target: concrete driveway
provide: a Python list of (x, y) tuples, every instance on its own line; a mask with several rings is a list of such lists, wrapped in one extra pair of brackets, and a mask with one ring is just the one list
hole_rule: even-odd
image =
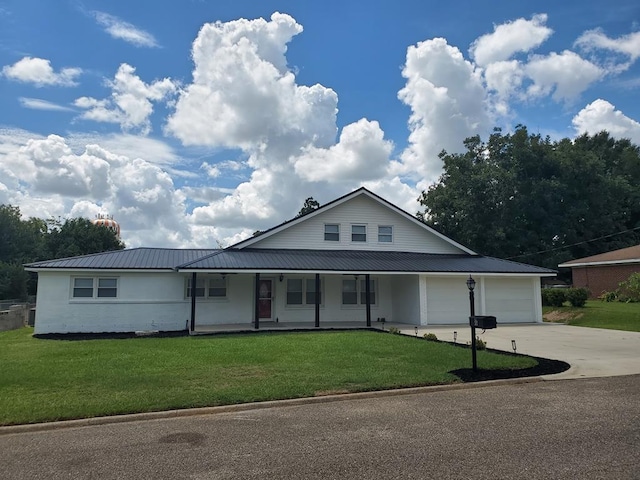
[[(512, 339), (516, 342), (517, 353), (565, 361), (572, 366), (569, 370), (560, 374), (544, 377), (550, 379), (615, 376), (620, 375), (640, 374), (640, 332), (632, 332), (571, 326), (560, 324), (544, 323), (540, 324), (516, 324), (498, 325), (497, 329), (484, 331), (476, 330), (479, 337), (487, 343), (487, 347), (512, 352)], [(467, 343), (471, 340), (470, 327), (466, 325), (419, 327), (418, 332), (419, 337), (426, 333), (435, 333), (439, 340), (452, 341), (457, 331), (457, 343)], [(415, 336), (415, 329), (402, 329), (402, 333)]]

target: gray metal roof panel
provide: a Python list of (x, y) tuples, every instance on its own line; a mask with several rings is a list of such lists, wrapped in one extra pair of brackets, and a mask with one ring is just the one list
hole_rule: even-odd
[(219, 250), (209, 249), (176, 249), (154, 248), (134, 248), (129, 249), (105, 252), (81, 256), (36, 262), (24, 265), (28, 268), (41, 269), (130, 269), (134, 270), (141, 269), (173, 269), (181, 264), (200, 259)]
[(436, 254), (401, 252), (375, 251), (260, 249), (245, 248), (243, 249), (227, 249), (197, 260), (180, 265), (178, 269), (191, 270), (270, 270), (293, 271), (299, 270), (314, 271), (339, 271), (408, 272), (493, 273), (554, 274), (553, 270), (486, 256), (459, 254)]

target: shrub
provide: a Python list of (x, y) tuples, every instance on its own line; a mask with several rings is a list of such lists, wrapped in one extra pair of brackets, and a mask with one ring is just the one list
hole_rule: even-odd
[(542, 304), (545, 306), (561, 307), (566, 300), (566, 292), (562, 289), (549, 288), (542, 290)]
[(619, 284), (619, 297), (620, 301), (636, 302), (640, 302), (640, 271), (635, 273), (631, 274), (627, 280)]
[(423, 335), (423, 338), (429, 341), (438, 341), (438, 340), (437, 336), (433, 333), (427, 333)]
[(566, 291), (566, 298), (570, 303), (574, 307), (584, 307), (589, 296), (589, 291), (585, 288), (571, 288)]
[(486, 348), (486, 342), (478, 337), (476, 337), (476, 349), (479, 350), (485, 350)]
[(400, 334), (401, 332), (399, 328), (395, 327), (390, 327), (388, 331), (389, 333), (394, 334)]
[(613, 291), (605, 291), (598, 297), (601, 301), (606, 302), (613, 302), (617, 300), (618, 300), (618, 296), (617, 292)]

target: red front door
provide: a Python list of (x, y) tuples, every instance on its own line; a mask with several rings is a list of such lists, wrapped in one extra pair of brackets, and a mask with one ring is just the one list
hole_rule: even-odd
[(272, 280), (267, 280), (261, 279), (259, 287), (259, 319), (268, 319), (272, 318)]

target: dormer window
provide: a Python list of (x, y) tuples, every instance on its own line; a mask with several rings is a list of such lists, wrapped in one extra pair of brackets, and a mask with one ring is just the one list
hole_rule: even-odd
[(352, 242), (365, 242), (367, 241), (366, 236), (367, 238), (366, 231), (366, 225), (352, 225), (352, 234), (351, 238)]
[(340, 241), (340, 224), (325, 224), (324, 239), (326, 241)]

